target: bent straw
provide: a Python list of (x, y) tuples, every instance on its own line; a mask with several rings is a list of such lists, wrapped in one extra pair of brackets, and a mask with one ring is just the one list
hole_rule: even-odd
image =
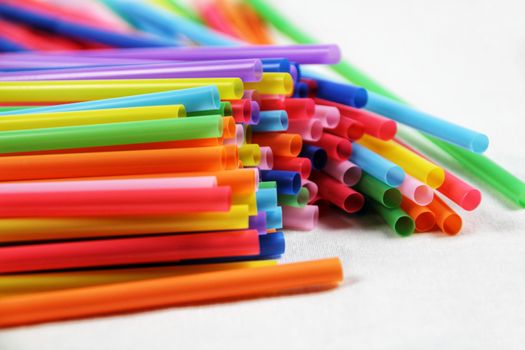
[[(263, 73), (262, 78), (259, 82), (244, 82), (244, 88), (250, 90), (257, 90), (260, 94), (273, 95), (286, 95), (290, 96), (293, 92), (294, 85), (293, 80), (290, 74), (286, 73)], [(224, 97), (221, 92), (221, 98), (228, 99), (228, 97)]]
[(164, 106), (156, 106), (108, 109), (84, 111), (57, 112), (16, 116), (6, 116), (0, 117), (0, 131), (6, 131), (30, 129), (50, 128), (68, 126), (76, 126), (83, 125), (138, 121), (185, 117), (186, 113), (185, 109), (183, 105), (168, 105)]
[(417, 204), (404, 196), (400, 207), (413, 219), (415, 224), (415, 228), (417, 232), (426, 232), (431, 231), (434, 227), (436, 223), (436, 218), (434, 213), (428, 208)]
[(191, 214), (179, 214), (163, 216), (131, 216), (107, 218), (66, 218), (4, 219), (0, 220), (0, 243), (8, 243), (21, 242), (103, 237), (152, 234), (230, 230), (240, 230), (248, 228), (248, 205), (233, 205), (228, 212), (195, 213)]
[(317, 227), (319, 212), (319, 207), (315, 205), (308, 205), (301, 208), (292, 207), (288, 206), (283, 207), (283, 224), (285, 228), (289, 229), (305, 231), (310, 231)]
[(402, 196), (399, 190), (395, 188), (390, 187), (382, 182), (371, 176), (366, 173), (363, 173), (360, 180), (354, 187), (357, 191), (375, 200), (380, 204), (388, 208), (396, 208), (400, 206), (402, 200)]
[[(440, 149), (454, 158), (469, 170), (475, 176), (512, 201), (516, 203), (521, 207), (525, 207), (525, 183), (489, 158), (472, 153), (461, 148), (444, 142), (430, 136), (424, 135)], [(263, 0), (247, 0), (257, 11), (258, 13), (271, 23), (281, 32), (297, 42), (305, 44), (310, 43), (315, 43), (315, 40), (303, 33), (289, 22), (274, 9), (265, 4)], [(335, 71), (348, 80), (365, 88), (370, 91), (377, 93), (396, 101), (405, 103), (401, 98), (370, 78), (366, 74), (347, 62), (344, 61), (338, 65), (332, 67)]]
[(240, 256), (260, 254), (258, 231), (252, 230), (213, 233), (124, 238), (87, 241), (36, 244), (0, 248), (0, 273), (14, 273), (92, 267), (113, 266), (150, 263), (172, 262), (195, 259)]
[(88, 110), (93, 110), (134, 107), (147, 106), (170, 105), (184, 105), (188, 114), (193, 112), (202, 111), (216, 110), (220, 109), (220, 99), (219, 92), (216, 86), (206, 86), (196, 88), (137, 95), (83, 102), (32, 108), (27, 110), (19, 110), (0, 113), (0, 116), (9, 115), (16, 115), (40, 113), (58, 112)]
[(324, 287), (333, 286), (343, 279), (343, 270), (338, 258), (327, 259), (257, 268), (206, 273), (179, 277), (161, 278), (147, 281), (131, 282), (110, 285), (36, 294), (6, 298), (0, 301), (0, 327), (9, 327), (67, 319), (142, 310), (170, 306), (230, 298), (252, 297), (285, 292), (308, 287)]

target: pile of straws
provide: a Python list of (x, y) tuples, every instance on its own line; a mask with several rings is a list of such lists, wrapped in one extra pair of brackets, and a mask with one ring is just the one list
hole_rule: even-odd
[[(415, 110), (341, 59), (337, 45), (317, 45), (262, 1), (199, 1), (192, 10), (172, 0), (141, 1), (113, 0), (81, 2), (0, 0), (0, 51), (9, 51), (0, 55), (0, 326), (4, 327), (185, 304), (255, 296), (333, 286), (343, 278), (338, 258), (279, 265), (275, 264), (284, 252), (284, 236), (280, 229), (313, 230), (318, 222), (318, 201), (327, 201), (345, 213), (356, 213), (365, 206), (378, 213), (398, 236), (437, 229), (451, 236), (460, 232), (463, 220), (451, 206), (473, 211), (481, 202), (481, 192), (399, 139), (397, 122), (423, 132), (438, 146), (519, 205), (525, 206), (525, 184), (480, 154), (488, 148), (487, 136)], [(327, 65), (360, 86), (334, 81), (304, 69), (306, 65)], [(303, 45), (274, 46), (265, 19), (285, 34)]]

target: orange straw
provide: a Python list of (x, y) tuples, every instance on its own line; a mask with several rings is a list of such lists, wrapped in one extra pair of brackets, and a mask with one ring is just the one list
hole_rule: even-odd
[(434, 213), (428, 208), (424, 206), (419, 206), (414, 202), (407, 198), (403, 196), (401, 207), (414, 221), (417, 232), (426, 232), (431, 231), (434, 227), (436, 223), (436, 218)]
[(223, 299), (254, 297), (285, 292), (296, 291), (301, 288), (314, 287), (332, 287), (343, 279), (342, 267), (338, 258), (327, 259), (265, 267), (214, 272), (178, 277), (171, 277), (148, 280), (41, 293), (10, 297), (0, 300), (0, 327), (10, 327), (69, 319), (137, 311), (172, 306), (215, 301)]
[(435, 214), (436, 219), (436, 223), (442, 232), (448, 235), (455, 235), (459, 233), (462, 227), (462, 220), (460, 216), (454, 211), (435, 193), (433, 201), (426, 207), (430, 210)]
[(273, 41), (270, 36), (266, 25), (252, 8), (252, 7), (244, 3), (240, 2), (234, 5), (237, 14), (241, 15), (242, 20), (249, 25), (255, 39), (252, 43), (256, 44), (269, 45), (273, 43)]
[(253, 133), (250, 143), (255, 143), (261, 146), (268, 146), (272, 148), (273, 154), (274, 156), (289, 157), (297, 157), (301, 151), (302, 145), (302, 140), (301, 136), (297, 134), (279, 133)]

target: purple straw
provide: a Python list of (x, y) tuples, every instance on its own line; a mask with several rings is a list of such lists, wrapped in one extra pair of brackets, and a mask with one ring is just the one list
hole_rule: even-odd
[(250, 216), (249, 219), (249, 229), (256, 230), (257, 230), (260, 235), (264, 235), (267, 234), (267, 227), (266, 212), (264, 211), (259, 211), (257, 215), (255, 216)]
[(145, 64), (137, 65), (113, 66), (40, 70), (27, 71), (7, 73), (0, 76), (0, 81), (30, 81), (53, 80), (88, 80), (111, 79), (149, 79), (172, 78), (211, 78), (234, 77), (240, 78), (245, 82), (254, 82), (259, 81), (262, 77), (263, 69), (261, 61), (257, 59), (246, 59), (242, 60), (208, 61)]

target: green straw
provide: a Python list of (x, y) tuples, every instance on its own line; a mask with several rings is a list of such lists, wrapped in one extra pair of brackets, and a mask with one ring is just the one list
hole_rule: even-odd
[(362, 176), (360, 180), (353, 188), (357, 191), (373, 199), (388, 208), (396, 208), (400, 207), (402, 200), (402, 195), (400, 191), (396, 188), (391, 187), (387, 185), (366, 173), (363, 172)]
[[(473, 175), (522, 207), (525, 207), (523, 190), (525, 187), (525, 183), (487, 157), (460, 149), (460, 147), (443, 142), (424, 134), (423, 135), (428, 139), (437, 147), (446, 152), (462, 165), (471, 171)], [(318, 42), (311, 37), (300, 30), (270, 6), (266, 4), (264, 0), (244, 0), (253, 6), (260, 16), (270, 23), (284, 35), (298, 43), (305, 44), (312, 44)], [(372, 79), (359, 69), (348, 62), (343, 60), (340, 64), (331, 67), (333, 70), (346, 79), (369, 90), (406, 104), (401, 98)], [(514, 192), (510, 189), (517, 189), (520, 191)], [(509, 186), (508, 182), (513, 184)]]
[(222, 116), (231, 116), (232, 114), (232, 110), (231, 103), (229, 102), (222, 102), (221, 100), (220, 104), (220, 108), (221, 109), (217, 110), (199, 111), (188, 113), (188, 117), (200, 116), (213, 115), (219, 114)]
[(183, 4), (178, 0), (164, 0), (164, 4), (171, 7), (173, 10), (182, 16), (195, 22), (199, 23), (203, 23), (203, 22), (199, 16), (193, 11)]
[(4, 112), (20, 110), (25, 109), (34, 108), (36, 107), (20, 106), (13, 107), (15, 106), (11, 107), (0, 107), (0, 112)]
[(309, 191), (305, 188), (301, 188), (298, 194), (296, 195), (278, 195), (278, 204), (281, 206), (287, 206), (301, 208), (305, 207), (309, 199)]
[(367, 198), (367, 203), (375, 212), (379, 214), (382, 218), (390, 227), (395, 233), (403, 237), (410, 236), (414, 232), (415, 228), (415, 224), (412, 218), (404, 211), (400, 208), (388, 208), (368, 197)]
[(268, 181), (264, 182), (260, 182), (259, 184), (259, 188), (262, 189), (270, 189), (275, 188), (277, 187), (277, 183), (274, 181)]
[(67, 127), (47, 128), (4, 132), (0, 133), (0, 153), (30, 152), (37, 151), (65, 149), (133, 144), (185, 140), (220, 137), (223, 132), (223, 123), (221, 115), (187, 118), (174, 118), (135, 122), (130, 122), (76, 126)]

